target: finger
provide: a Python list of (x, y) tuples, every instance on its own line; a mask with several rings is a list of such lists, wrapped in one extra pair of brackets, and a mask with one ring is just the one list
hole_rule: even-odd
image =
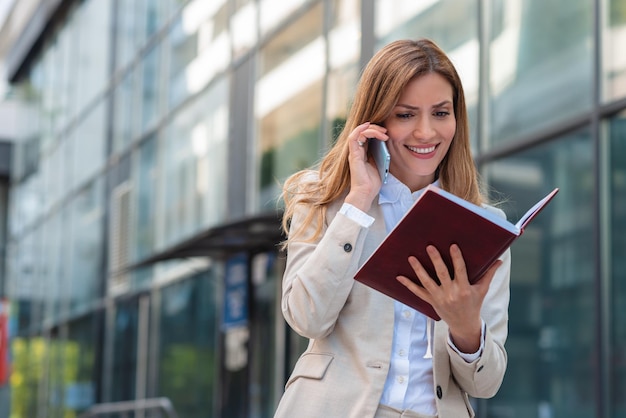
[(364, 133), (370, 126), (370, 122), (365, 122), (354, 129), (349, 137), (350, 141), (350, 145), (353, 149), (357, 150), (361, 148), (365, 148), (367, 144), (367, 138)]
[(371, 124), (361, 133), (367, 138), (375, 138), (384, 142), (390, 139), (386, 133), (387, 129), (378, 125)]
[(422, 299), (432, 305), (432, 301), (430, 297), (430, 293), (422, 287), (417, 284), (408, 278), (404, 276), (397, 276), (396, 279), (415, 295), (421, 299)]
[(469, 283), (466, 266), (462, 253), (458, 245), (454, 244), (450, 246), (450, 253), (453, 265), (454, 275), (454, 280), (464, 283)]
[(417, 258), (411, 255), (408, 259), (409, 263), (413, 269), (423, 287), (430, 291), (434, 291), (439, 285), (428, 273), (424, 268)]
[(432, 245), (428, 245), (426, 249), (435, 269), (436, 274), (441, 284), (452, 282), (452, 278), (449, 270), (436, 247)]

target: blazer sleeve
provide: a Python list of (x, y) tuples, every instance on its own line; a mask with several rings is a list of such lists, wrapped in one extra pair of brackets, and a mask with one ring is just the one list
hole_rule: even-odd
[[(479, 398), (487, 398), (495, 396), (503, 380), (507, 365), (507, 353), (505, 347), (508, 331), (508, 312), (510, 296), (510, 277), (511, 255), (510, 248), (500, 258), (503, 262), (496, 272), (483, 303), (481, 315), (486, 324), (485, 343), (483, 351), (479, 359), (471, 363), (467, 363), (453, 348), (448, 346), (448, 351), (450, 355), (452, 373), (461, 388), (471, 396)], [(491, 208), (504, 216), (502, 211)]]
[[(336, 212), (336, 208), (328, 208), (326, 220), (330, 219), (328, 224), (323, 225), (321, 238), (315, 242), (294, 241), (288, 244), (286, 268), (283, 278), (281, 307), (284, 318), (297, 333), (311, 339), (325, 337), (333, 330), (338, 317), (348, 298), (354, 284), (354, 275), (358, 268), (358, 264), (368, 230), (344, 215)], [(290, 228), (295, 229), (299, 228), (310, 207), (299, 205), (293, 215)], [(303, 236), (310, 236), (317, 226), (311, 224)]]

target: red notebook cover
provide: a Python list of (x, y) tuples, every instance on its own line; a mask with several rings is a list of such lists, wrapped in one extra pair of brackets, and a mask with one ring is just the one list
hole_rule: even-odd
[(416, 283), (420, 283), (407, 260), (412, 255), (416, 257), (432, 277), (436, 277), (433, 266), (426, 252), (426, 247), (432, 244), (438, 249), (451, 272), (453, 272), (449, 249), (454, 242), (459, 246), (463, 254), (470, 282), (475, 283), (486, 271), (522, 233), (525, 227), (554, 196), (559, 190), (555, 189), (527, 212), (516, 225), (483, 208), (463, 200), (433, 185), (429, 185), (407, 213), (357, 272), (355, 279), (437, 320), (441, 319), (430, 304), (420, 299), (395, 279), (397, 275), (407, 276)]

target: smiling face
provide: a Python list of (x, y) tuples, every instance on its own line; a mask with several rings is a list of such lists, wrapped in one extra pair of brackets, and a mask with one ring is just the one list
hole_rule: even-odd
[(428, 73), (411, 80), (406, 86), (391, 113), (384, 122), (389, 138), (387, 144), (391, 157), (390, 172), (413, 191), (421, 189), (434, 181), (437, 168), (448, 152), (456, 131), (456, 120), (454, 112), (453, 89), (449, 82), (442, 76), (437, 73)]

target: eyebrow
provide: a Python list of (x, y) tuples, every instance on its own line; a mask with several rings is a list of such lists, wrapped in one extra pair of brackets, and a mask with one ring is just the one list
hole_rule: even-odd
[[(432, 106), (433, 109), (438, 108), (440, 108), (453, 103), (449, 100), (445, 100)], [(412, 110), (419, 110), (419, 107), (414, 106), (406, 104), (399, 103), (395, 105), (401, 107), (403, 107)]]

